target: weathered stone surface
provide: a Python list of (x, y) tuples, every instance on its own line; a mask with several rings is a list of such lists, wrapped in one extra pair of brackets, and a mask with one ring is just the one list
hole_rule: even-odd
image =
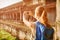
[(57, 12), (56, 11), (57, 15), (56, 20), (57, 24), (56, 22), (57, 27), (56, 25), (57, 31), (56, 30), (57, 34), (57, 39), (60, 40), (60, 0), (57, 0), (57, 2), (56, 6)]
[[(13, 22), (9, 21), (11, 22), (7, 21), (2, 21), (4, 20), (1, 21), (0, 19), (0, 29), (3, 29), (8, 32), (12, 34), (10, 35), (12, 35), (19, 38), (19, 39), (23, 40), (27, 39), (25, 40), (34, 40), (35, 38), (33, 36), (31, 28), (26, 26), (27, 25), (22, 24), (19, 24), (19, 25), (15, 23), (12, 21)], [(13, 24), (14, 24), (14, 25), (13, 26)]]

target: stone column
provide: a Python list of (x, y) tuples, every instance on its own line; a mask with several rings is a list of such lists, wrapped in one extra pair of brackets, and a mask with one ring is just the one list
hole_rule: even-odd
[(43, 0), (40, 1), (44, 6), (46, 1), (44, 0)]
[(57, 12), (56, 11), (57, 15), (56, 19), (57, 31), (57, 39), (60, 40), (60, 0), (57, 0), (57, 2), (56, 6)]
[(38, 4), (38, 0), (33, 0), (33, 4)]

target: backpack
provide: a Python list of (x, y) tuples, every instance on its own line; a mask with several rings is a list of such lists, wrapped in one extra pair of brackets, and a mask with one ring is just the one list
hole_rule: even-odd
[(43, 40), (53, 40), (54, 29), (52, 27), (50, 28), (46, 27), (43, 34), (44, 36)]

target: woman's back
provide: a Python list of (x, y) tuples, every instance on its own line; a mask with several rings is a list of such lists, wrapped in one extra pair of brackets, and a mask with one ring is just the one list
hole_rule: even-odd
[(36, 23), (36, 40), (53, 40), (54, 29), (51, 27), (47, 27), (42, 24), (43, 23), (37, 22)]
[(44, 40), (53, 40), (54, 29), (51, 27), (50, 28), (46, 27), (44, 31), (44, 35), (43, 33), (44, 37)]

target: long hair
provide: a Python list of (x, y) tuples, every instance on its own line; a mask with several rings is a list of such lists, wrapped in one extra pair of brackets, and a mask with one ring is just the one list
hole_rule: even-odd
[(48, 21), (46, 9), (45, 11), (44, 7), (38, 6), (35, 10), (35, 18), (43, 24), (44, 24), (48, 27), (50, 27), (50, 25)]
[(41, 16), (43, 20), (45, 25), (47, 26), (45, 27), (51, 27), (51, 26), (48, 21), (47, 14), (46, 10), (43, 11)]
[(41, 17), (39, 16), (41, 16), (44, 9), (43, 7), (39, 6), (37, 8), (36, 6), (35, 13), (35, 18), (37, 19)]

